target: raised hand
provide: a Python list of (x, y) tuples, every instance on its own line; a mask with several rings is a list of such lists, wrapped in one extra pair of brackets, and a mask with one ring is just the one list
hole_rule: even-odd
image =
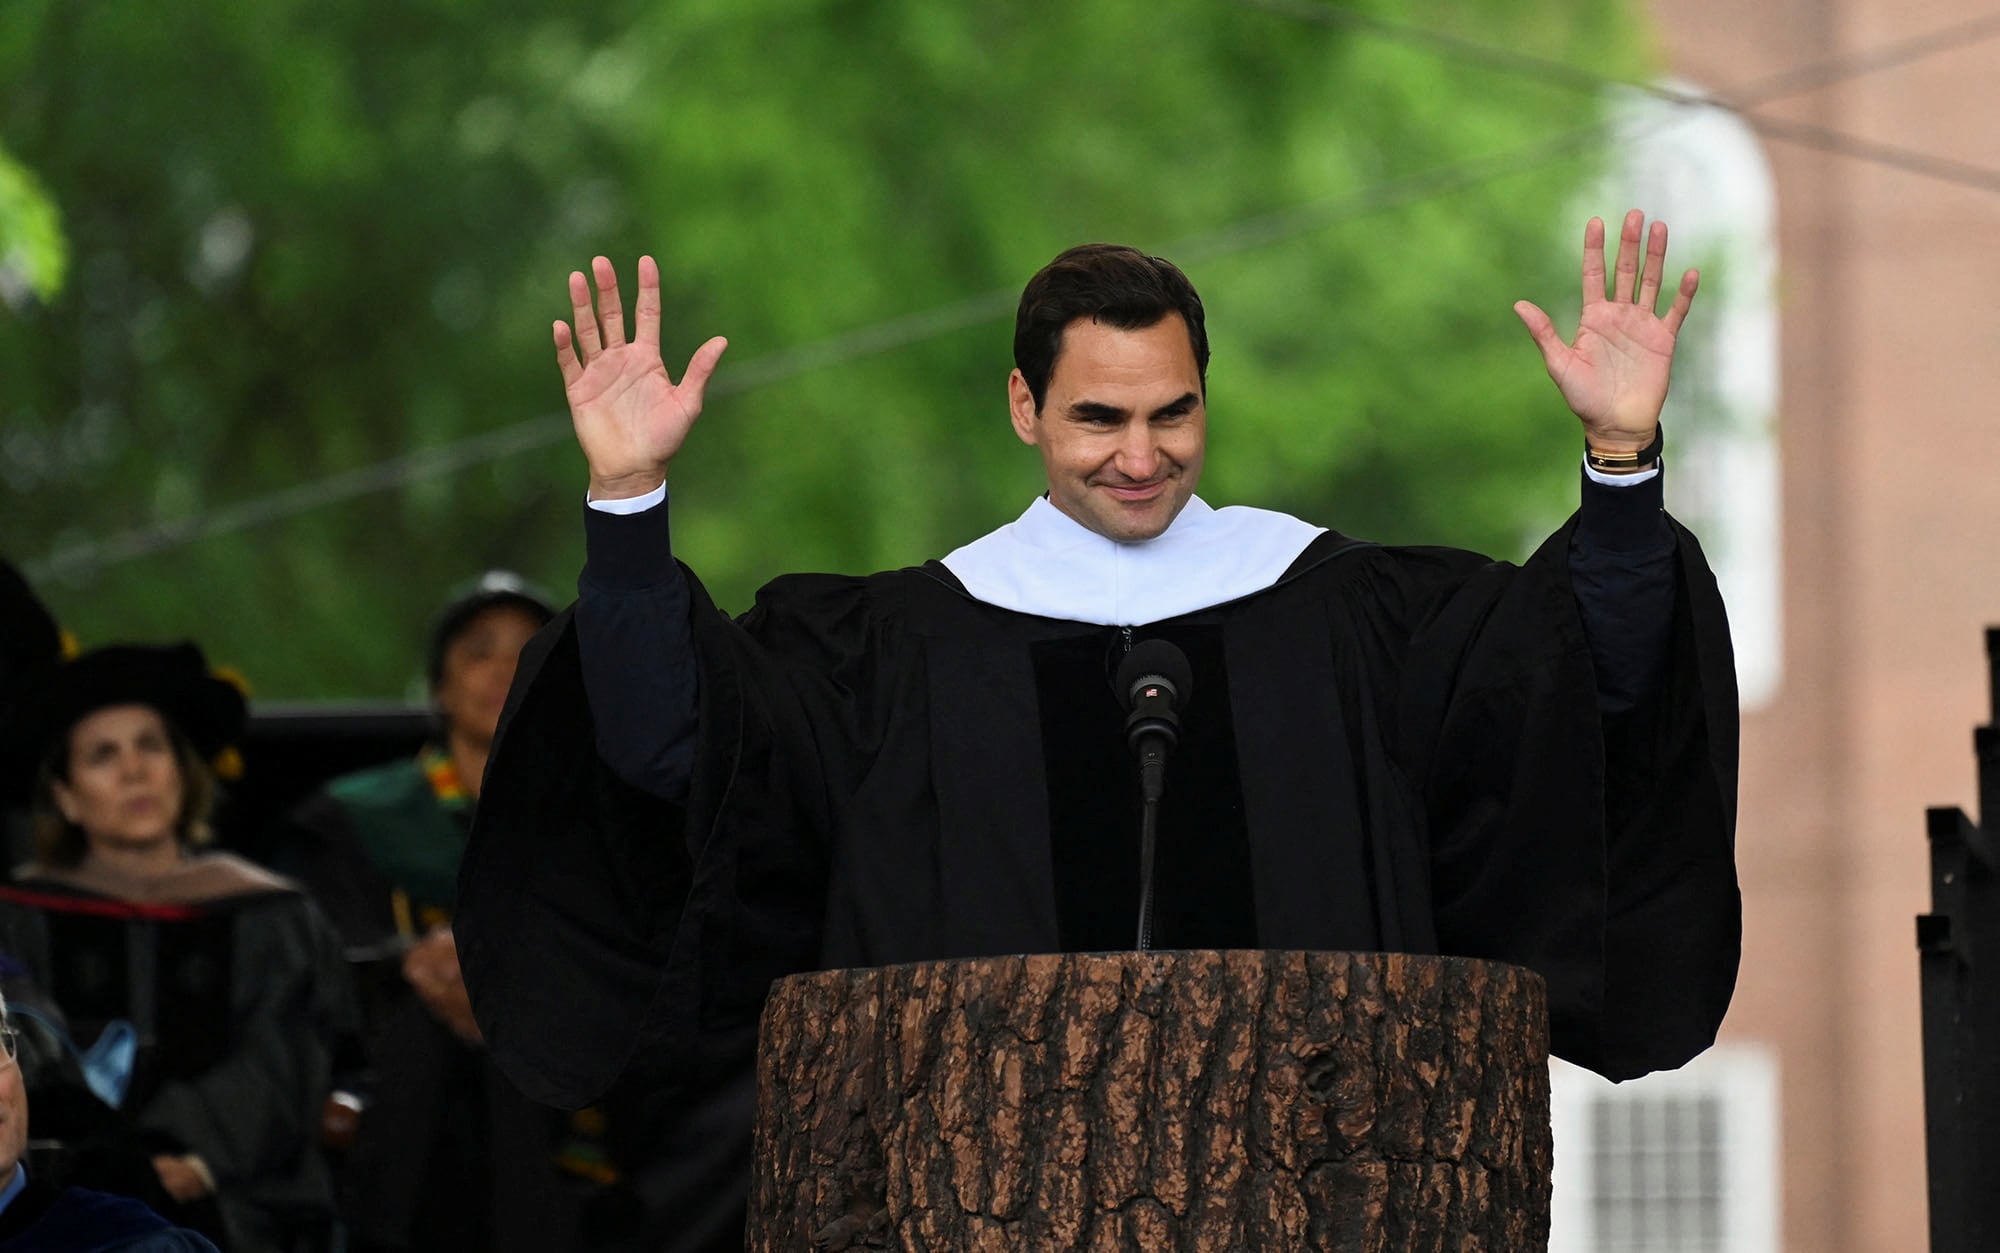
[(678, 386), (669, 377), (660, 354), (661, 299), (658, 266), (650, 256), (640, 258), (634, 336), (628, 343), (615, 271), (608, 259), (599, 255), (591, 263), (597, 301), (593, 310), (592, 281), (579, 271), (569, 276), (569, 294), (576, 327), (556, 321), (552, 333), (575, 431), (589, 467), (592, 499), (612, 499), (643, 495), (663, 482), (667, 466), (701, 413), (706, 385), (728, 343), (721, 337), (711, 338), (695, 351)]
[(1653, 438), (1667, 393), (1677, 336), (1698, 288), (1698, 271), (1686, 270), (1665, 316), (1655, 313), (1663, 272), (1668, 232), (1665, 224), (1656, 220), (1647, 234), (1643, 273), (1638, 262), (1644, 215), (1635, 208), (1623, 221), (1612, 290), (1605, 293), (1604, 222), (1593, 217), (1586, 226), (1582, 268), (1583, 306), (1574, 344), (1565, 344), (1545, 312), (1527, 300), (1513, 307), (1534, 339), (1548, 371), (1570, 408), (1583, 421), (1590, 446), (1605, 452), (1629, 452), (1645, 448)]

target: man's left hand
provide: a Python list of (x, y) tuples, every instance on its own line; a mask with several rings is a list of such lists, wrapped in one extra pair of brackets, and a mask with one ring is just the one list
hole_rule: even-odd
[(1596, 450), (1614, 453), (1640, 451), (1652, 442), (1667, 393), (1676, 338), (1698, 288), (1698, 271), (1686, 270), (1665, 316), (1655, 312), (1664, 266), (1668, 231), (1664, 223), (1655, 220), (1646, 236), (1643, 272), (1639, 262), (1644, 214), (1635, 208), (1624, 219), (1610, 295), (1605, 291), (1604, 222), (1593, 217), (1586, 226), (1582, 269), (1583, 305), (1574, 344), (1565, 344), (1546, 313), (1527, 300), (1513, 306), (1534, 339), (1548, 371), (1570, 408), (1584, 423), (1587, 441)]

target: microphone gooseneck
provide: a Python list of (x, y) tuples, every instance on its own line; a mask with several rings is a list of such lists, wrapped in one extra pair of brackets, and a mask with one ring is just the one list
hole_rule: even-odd
[(1138, 757), (1142, 805), (1139, 915), (1136, 947), (1143, 952), (1151, 948), (1154, 856), (1157, 838), (1157, 810), (1164, 788), (1165, 759), (1179, 741), (1179, 709), (1184, 708), (1192, 690), (1192, 669), (1183, 651), (1164, 639), (1149, 639), (1136, 644), (1122, 661), (1113, 684), (1129, 711), (1126, 723), (1128, 745)]

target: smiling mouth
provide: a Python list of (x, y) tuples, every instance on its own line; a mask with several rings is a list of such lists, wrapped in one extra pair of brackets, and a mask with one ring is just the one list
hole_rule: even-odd
[(1101, 488), (1118, 500), (1132, 502), (1140, 502), (1150, 500), (1161, 494), (1167, 487), (1169, 479), (1163, 478), (1150, 483), (1131, 485), (1099, 484)]

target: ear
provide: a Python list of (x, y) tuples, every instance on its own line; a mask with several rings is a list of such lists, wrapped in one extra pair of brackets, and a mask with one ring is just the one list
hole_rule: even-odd
[(51, 794), (58, 810), (64, 820), (74, 826), (78, 823), (78, 805), (71, 787), (61, 780), (53, 780), (51, 784)]
[(1031, 390), (1019, 368), (1010, 373), (1008, 384), (1010, 414), (1013, 428), (1018, 437), (1026, 444), (1033, 446), (1039, 444), (1040, 418)]

